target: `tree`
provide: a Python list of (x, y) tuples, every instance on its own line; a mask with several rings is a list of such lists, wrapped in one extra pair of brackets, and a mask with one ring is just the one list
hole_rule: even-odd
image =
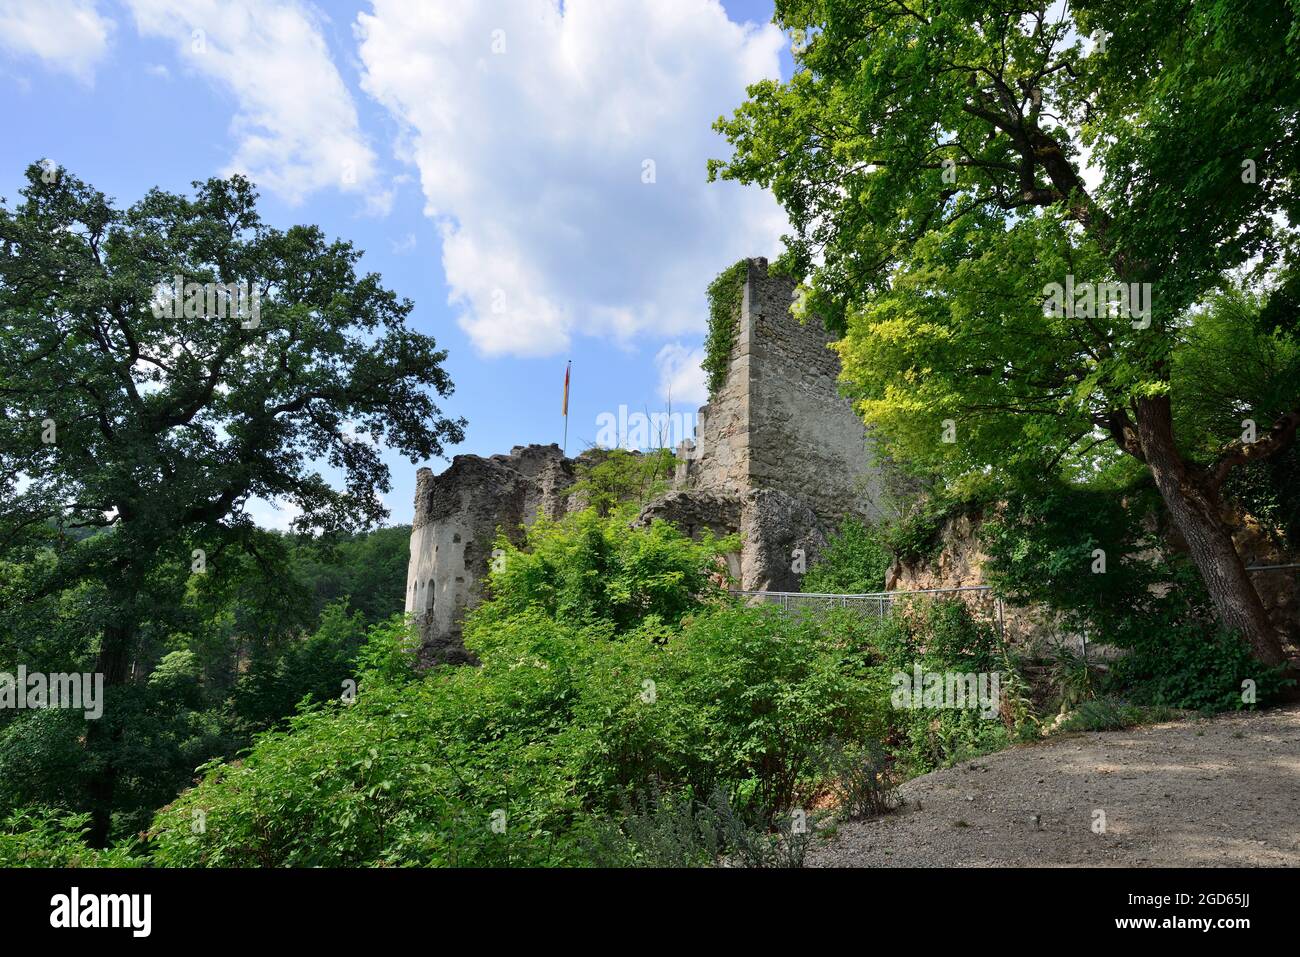
[[(1086, 479), (1125, 455), (1149, 471), (1225, 625), (1241, 634), (1264, 663), (1281, 663), (1285, 653), (1232, 540), (1220, 489), (1234, 468), (1272, 457), (1292, 444), (1300, 418), (1296, 261), (1300, 174), (1300, 20), (1284, 0), (1089, 0), (1072, 4), (872, 0), (777, 0), (776, 20), (796, 32), (796, 73), (788, 83), (759, 82), (732, 118), (718, 121), (736, 151), (730, 161), (710, 163), (710, 175), (769, 185), (788, 211), (794, 231), (780, 265), (808, 279), (804, 308), (840, 332), (845, 384), (865, 418), (899, 456), (958, 481), (989, 474), (1054, 473)], [(1236, 281), (1252, 281), (1254, 297), (1244, 308), (1204, 310), (1208, 299)], [(1204, 351), (1222, 342), (1252, 342), (1251, 379), (1231, 366), (1234, 355)], [(1218, 371), (1216, 391), (1203, 390), (1206, 364)]]
[[(300, 510), (299, 526), (346, 530), (373, 524), (386, 514), (378, 495), (391, 487), (379, 442), (423, 460), (462, 440), (464, 422), (442, 416), (430, 393), (449, 396), (453, 388), (433, 339), (405, 327), (413, 304), (383, 287), (378, 275), (355, 272), (361, 253), (344, 241), (327, 241), (318, 227), (270, 228), (259, 219), (253, 185), (239, 176), (196, 183), (194, 199), (154, 189), (126, 210), (65, 171), (33, 164), (17, 208), (0, 207), (0, 559), (22, 564), (23, 580), (5, 591), (0, 616), (11, 618), (82, 588), (91, 589), (98, 669), (111, 691), (132, 681), (142, 622), (164, 623), (192, 577), (256, 537), (246, 506), (252, 497), (289, 502)], [(92, 838), (104, 843), (112, 809), (115, 771), (110, 760), (97, 778)], [(342, 472), (344, 489), (335, 489), (318, 470), (321, 461)], [(86, 733), (89, 750), (104, 744), (98, 722)]]

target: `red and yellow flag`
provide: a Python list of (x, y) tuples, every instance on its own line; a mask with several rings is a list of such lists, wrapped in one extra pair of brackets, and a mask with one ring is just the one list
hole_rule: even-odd
[(566, 366), (566, 371), (564, 383), (562, 414), (567, 416), (568, 412), (568, 403), (570, 379), (571, 360)]

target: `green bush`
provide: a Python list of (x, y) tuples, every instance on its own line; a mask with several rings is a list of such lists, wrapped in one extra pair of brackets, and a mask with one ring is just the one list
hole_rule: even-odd
[[(566, 491), (582, 500), (600, 516), (607, 516), (624, 505), (640, 506), (669, 489), (676, 465), (675, 451), (666, 447), (654, 448), (643, 454), (625, 449), (595, 447), (584, 452), (575, 462), (576, 483)], [(650, 441), (662, 441), (665, 436), (652, 436)]]
[(0, 868), (27, 867), (52, 868), (125, 868), (142, 866), (143, 859), (133, 854), (130, 847), (120, 844), (105, 850), (90, 850), (85, 846), (84, 837), (90, 822), (90, 814), (73, 814), (40, 806), (32, 806), (11, 812), (0, 823)]
[[(1249, 709), (1275, 701), (1294, 680), (1283, 677), (1282, 669), (1267, 667), (1258, 662), (1240, 639), (1211, 625), (1196, 620), (1159, 623), (1131, 641), (1128, 654), (1114, 664), (1106, 686), (1113, 693), (1122, 693), (1139, 703), (1213, 712)], [(1245, 692), (1253, 687), (1253, 696)]]
[(805, 592), (818, 593), (853, 594), (883, 590), (885, 577), (892, 560), (892, 555), (875, 530), (853, 519), (848, 519), (830, 541), (826, 550), (808, 571), (803, 580), (801, 590)]
[(1171, 707), (1159, 705), (1140, 705), (1109, 697), (1085, 700), (1054, 729), (1058, 733), (1077, 732), (1081, 731), (1098, 732), (1122, 730), (1144, 724), (1158, 723), (1175, 720), (1182, 716), (1181, 712)]
[[(153, 832), (154, 861), (177, 866), (549, 865), (582, 863), (594, 829), (652, 785), (699, 801), (719, 790), (747, 826), (781, 828), (819, 792), (817, 749), (832, 733), (865, 736), (884, 732), (886, 698), (854, 642), (862, 621), (792, 620), (766, 609), (698, 608), (666, 644), (656, 619), (620, 635), (607, 623), (583, 626), (556, 620), (534, 606), (512, 617), (471, 615), (465, 643), (480, 656), (481, 668), (441, 668), (421, 678), (365, 671), (353, 705), (333, 702), (292, 719), (290, 730), (264, 733), (241, 763), (210, 765), (201, 784), (158, 815)], [(398, 655), (408, 637), (397, 621), (373, 630), (365, 661)], [(506, 827), (499, 833), (490, 827), (498, 811)]]
[(966, 602), (955, 599), (942, 600), (921, 596), (899, 604), (878, 638), (882, 675), (911, 674), (918, 665), (922, 673), (998, 673), (1001, 695), (1001, 711), (996, 717), (986, 717), (976, 708), (892, 708), (889, 742), (900, 772), (905, 775), (920, 774), (1008, 746), (1024, 716), (1006, 714), (1006, 705), (1018, 674), (1016, 664), (1002, 645), (994, 625), (975, 618)]
[[(1130, 487), (1123, 493), (1083, 490), (1053, 482), (1011, 495), (997, 516), (984, 524), (981, 536), (991, 558), (985, 571), (996, 588), (1020, 603), (1041, 603), (1061, 614), (1063, 626), (1129, 652), (1111, 669), (1104, 690), (1139, 703), (1211, 711), (1236, 710), (1275, 700), (1286, 683), (1277, 670), (1259, 665), (1243, 642), (1215, 627), (1215, 614), (1200, 577), (1187, 560), (1164, 549), (1150, 520), (1155, 501), (1146, 483)], [(1105, 552), (1106, 573), (1091, 572), (1096, 548)], [(1255, 682), (1255, 702), (1243, 698), (1243, 681)], [(1084, 696), (1075, 687), (1068, 702)]]
[(601, 517), (589, 509), (552, 522), (541, 518), (527, 530), (524, 545), (516, 547), (503, 535), (498, 538), (499, 563), (490, 576), (491, 599), (475, 612), (481, 619), (502, 620), (535, 609), (555, 620), (580, 626), (608, 622), (620, 633), (638, 627), (652, 618), (671, 626), (703, 600), (722, 594), (718, 579), (725, 567), (720, 556), (739, 547), (734, 539), (717, 540), (707, 532), (699, 543), (659, 519), (646, 528), (629, 529), (626, 514)]

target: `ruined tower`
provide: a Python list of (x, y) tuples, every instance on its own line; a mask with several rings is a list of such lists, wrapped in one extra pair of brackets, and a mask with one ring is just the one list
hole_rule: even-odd
[[(673, 491), (644, 507), (636, 522), (643, 525), (663, 517), (693, 536), (706, 528), (720, 534), (741, 533), (743, 550), (729, 559), (732, 573), (745, 589), (799, 590), (800, 562), (811, 565), (835, 528), (848, 516), (870, 521), (880, 517), (881, 476), (866, 429), (837, 389), (839, 362), (820, 323), (801, 324), (790, 314), (794, 284), (789, 279), (769, 275), (765, 259), (749, 259), (736, 332), (724, 385), (700, 411), (694, 440), (683, 445)], [(579, 506), (567, 492), (575, 482), (573, 462), (555, 445), (531, 445), (489, 458), (462, 454), (439, 476), (423, 468), (418, 476), (405, 609), (419, 621), (424, 663), (471, 661), (459, 640), (463, 615), (480, 602), (498, 526), (515, 541), (539, 513), (555, 519)]]
[(803, 501), (827, 526), (837, 526), (847, 515), (870, 521), (880, 517), (881, 476), (866, 429), (848, 400), (838, 394), (839, 358), (827, 345), (833, 339), (816, 319), (801, 323), (790, 314), (795, 284), (788, 278), (769, 275), (766, 259), (749, 259), (737, 328), (725, 383), (699, 412), (694, 448), (683, 449), (676, 484), (681, 490), (712, 489), (743, 493), (752, 489), (773, 490)]
[(427, 467), (418, 470), (405, 605), (406, 612), (415, 616), (421, 636), (421, 657), (426, 663), (441, 662), (459, 663), (470, 660), (459, 640), (463, 615), (480, 602), (498, 527), (513, 541), (521, 541), (523, 528), (540, 515), (559, 519), (570, 507), (566, 490), (575, 483), (572, 461), (564, 457), (558, 445), (516, 446), (510, 454), (485, 458), (474, 455), (457, 455), (448, 469), (435, 476)]

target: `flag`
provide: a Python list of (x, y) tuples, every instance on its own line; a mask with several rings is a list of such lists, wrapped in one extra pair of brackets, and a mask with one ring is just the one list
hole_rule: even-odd
[(566, 373), (564, 383), (562, 414), (567, 417), (568, 411), (568, 403), (570, 379), (571, 360), (566, 366)]

